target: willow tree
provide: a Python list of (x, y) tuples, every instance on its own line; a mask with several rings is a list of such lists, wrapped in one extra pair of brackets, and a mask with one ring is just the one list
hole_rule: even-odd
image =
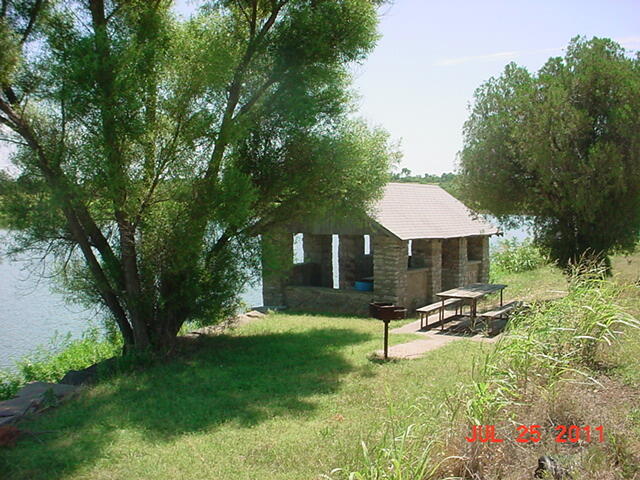
[(611, 40), (595, 38), (589, 41), (578, 37), (571, 41), (564, 57), (551, 58), (535, 75), (514, 64), (508, 65), (500, 77), (490, 79), (477, 90), (470, 117), (464, 127), (464, 147), (461, 153), (461, 189), (468, 202), (477, 209), (489, 212), (506, 221), (517, 219), (532, 222), (536, 241), (550, 252), (551, 256), (564, 266), (588, 257), (606, 261), (610, 252), (616, 249), (632, 249), (640, 237), (640, 57), (633, 56)]
[(69, 288), (81, 299), (102, 306), (121, 331), (126, 349), (170, 349), (182, 324), (190, 318), (213, 322), (233, 308), (246, 271), (257, 259), (258, 234), (296, 217), (330, 210), (365, 210), (385, 181), (390, 155), (386, 134), (353, 120), (349, 66), (364, 59), (376, 41), (376, 2), (371, 0), (224, 0), (204, 2), (187, 21), (175, 15), (169, 0), (2, 0), (0, 15), (0, 117), (3, 139), (19, 144), (12, 159), (20, 175), (4, 185), (3, 213), (20, 235), (16, 249), (39, 249), (55, 257)]

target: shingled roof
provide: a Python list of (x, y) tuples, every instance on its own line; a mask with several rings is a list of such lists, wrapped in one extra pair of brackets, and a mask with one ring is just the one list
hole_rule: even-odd
[(385, 188), (384, 196), (374, 208), (373, 219), (385, 230), (402, 240), (419, 239), (438, 239), (473, 236), (478, 235), (492, 235), (500, 232), (497, 228), (478, 217), (461, 202), (437, 185), (429, 185), (409, 183), (388, 183)]

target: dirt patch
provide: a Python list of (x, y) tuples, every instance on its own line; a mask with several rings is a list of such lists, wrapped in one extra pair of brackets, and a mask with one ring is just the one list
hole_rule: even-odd
[[(471, 426), (460, 428), (452, 439), (446, 454), (460, 457), (445, 463), (446, 467), (441, 474), (479, 480), (513, 480), (533, 477), (539, 457), (550, 456), (571, 473), (574, 479), (601, 480), (616, 479), (640, 479), (640, 442), (638, 438), (638, 421), (630, 412), (640, 404), (640, 391), (607, 376), (602, 376), (597, 379), (598, 384), (574, 381), (561, 384), (552, 392), (537, 391), (522, 399), (519, 406), (513, 408), (501, 423), (495, 425), (495, 437), (504, 441), (495, 443), (469, 443), (464, 439), (471, 436)], [(539, 424), (540, 440), (534, 443), (531, 430), (522, 428)], [(602, 442), (598, 429), (602, 426)], [(579, 428), (568, 429), (573, 425)]]

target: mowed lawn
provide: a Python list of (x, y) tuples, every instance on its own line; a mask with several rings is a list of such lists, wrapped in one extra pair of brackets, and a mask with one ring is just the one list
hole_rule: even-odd
[[(381, 347), (382, 323), (374, 320), (353, 318), (273, 314), (255, 323), (241, 328), (228, 335), (207, 338), (195, 353), (144, 371), (117, 376), (82, 392), (78, 397), (32, 421), (22, 423), (19, 427), (33, 431), (54, 431), (33, 438), (27, 437), (15, 448), (0, 450), (0, 478), (21, 479), (314, 479), (336, 467), (350, 465), (362, 459), (361, 441), (376, 444), (394, 422), (408, 426), (421, 411), (419, 423), (432, 422), (434, 427), (447, 420), (441, 405), (458, 383), (470, 378), (473, 356), (487, 346), (466, 340), (456, 341), (417, 360), (383, 363), (370, 360), (368, 354)], [(391, 343), (401, 343), (415, 338), (410, 335), (391, 335)]]

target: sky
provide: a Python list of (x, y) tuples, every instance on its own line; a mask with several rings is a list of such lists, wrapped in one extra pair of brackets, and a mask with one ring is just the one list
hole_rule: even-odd
[[(640, 0), (536, 0), (522, 1), (476, 0), (470, 1), (396, 0), (381, 8), (380, 39), (376, 48), (364, 63), (354, 68), (355, 87), (359, 94), (360, 113), (369, 123), (386, 128), (394, 141), (399, 141), (404, 156), (400, 167), (408, 168), (415, 174), (431, 173), (436, 174), (455, 170), (456, 153), (462, 148), (462, 127), (475, 89), (492, 76), (498, 76), (508, 62), (513, 61), (533, 71), (539, 69), (549, 57), (559, 55), (575, 35), (609, 37), (631, 50), (640, 50)], [(195, 1), (180, 0), (178, 9), (188, 13)], [(0, 146), (0, 167), (8, 165), (7, 150)]]
[(360, 112), (371, 122), (382, 126), (396, 139), (400, 139), (404, 155), (401, 166), (419, 174), (428, 173), (438, 174), (454, 170), (456, 154), (462, 147), (462, 130), (475, 89), (491, 77), (499, 75), (507, 63), (514, 61), (532, 71), (538, 70), (549, 57), (561, 55), (572, 37), (576, 35), (610, 37), (632, 51), (640, 49), (640, 0), (599, 0), (512, 1), (482, 0), (474, 1), (396, 0), (393, 4), (382, 9), (380, 28), (381, 38), (376, 49), (357, 71), (356, 86), (360, 93)]

